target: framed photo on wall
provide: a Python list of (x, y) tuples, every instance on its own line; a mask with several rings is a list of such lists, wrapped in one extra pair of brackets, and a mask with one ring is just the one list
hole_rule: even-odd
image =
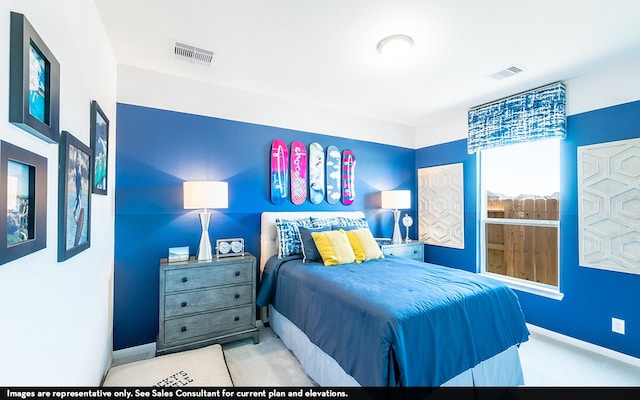
[(91, 101), (91, 115), (90, 117), (91, 125), (90, 129), (91, 133), (91, 147), (93, 152), (94, 160), (92, 167), (93, 182), (92, 189), (93, 193), (107, 195), (108, 161), (108, 149), (109, 121), (105, 114), (96, 101)]
[(46, 247), (46, 220), (47, 178), (47, 159), (43, 157), (1, 140), (0, 143), (0, 207), (7, 212), (4, 221), (0, 222), (0, 237), (2, 241), (0, 248), (0, 265), (42, 249)]
[(58, 143), (59, 135), (60, 65), (49, 49), (23, 14), (11, 12), (10, 33), (10, 73), (9, 96), (9, 121), (36, 136), (51, 143)]
[(91, 173), (91, 166), (93, 161), (92, 150), (69, 132), (63, 130), (60, 138), (59, 175), (58, 252), (58, 261), (64, 261), (90, 247), (90, 226), (91, 188), (92, 184)]

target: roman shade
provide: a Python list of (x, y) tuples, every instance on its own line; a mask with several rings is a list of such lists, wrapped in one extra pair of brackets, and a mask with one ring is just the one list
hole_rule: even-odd
[(566, 91), (564, 83), (558, 82), (524, 92), (470, 109), (468, 115), (468, 138), (467, 145), (469, 154), (495, 147), (548, 138), (564, 138), (566, 134)]

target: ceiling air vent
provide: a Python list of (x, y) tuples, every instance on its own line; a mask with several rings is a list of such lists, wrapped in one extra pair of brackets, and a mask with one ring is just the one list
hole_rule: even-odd
[(516, 66), (515, 65), (490, 75), (493, 79), (499, 80), (512, 76), (523, 71), (522, 67)]
[(188, 60), (192, 62), (209, 65), (213, 59), (214, 53), (211, 51), (199, 48), (189, 45), (177, 42), (176, 41), (174, 48), (174, 54), (178, 57), (182, 59)]

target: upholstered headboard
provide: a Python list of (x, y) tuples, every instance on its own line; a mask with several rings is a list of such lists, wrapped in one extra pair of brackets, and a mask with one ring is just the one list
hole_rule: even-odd
[(261, 215), (261, 225), (260, 248), (261, 252), (260, 261), (260, 271), (262, 271), (267, 260), (273, 255), (278, 254), (277, 231), (275, 222), (277, 218), (284, 219), (295, 220), (312, 216), (320, 218), (336, 217), (339, 216), (356, 219), (365, 217), (364, 213), (360, 211), (341, 212), (325, 211), (301, 211), (295, 212), (263, 212)]

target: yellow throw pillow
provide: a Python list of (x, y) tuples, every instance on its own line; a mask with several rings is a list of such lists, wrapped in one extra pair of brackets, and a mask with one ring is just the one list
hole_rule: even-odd
[(348, 238), (355, 255), (355, 262), (359, 263), (365, 261), (383, 258), (384, 257), (381, 250), (369, 229), (358, 229), (345, 232)]
[(316, 232), (311, 232), (311, 234), (325, 266), (338, 265), (340, 264), (351, 263), (355, 261), (355, 255), (348, 238), (344, 230), (332, 230), (334, 231)]

